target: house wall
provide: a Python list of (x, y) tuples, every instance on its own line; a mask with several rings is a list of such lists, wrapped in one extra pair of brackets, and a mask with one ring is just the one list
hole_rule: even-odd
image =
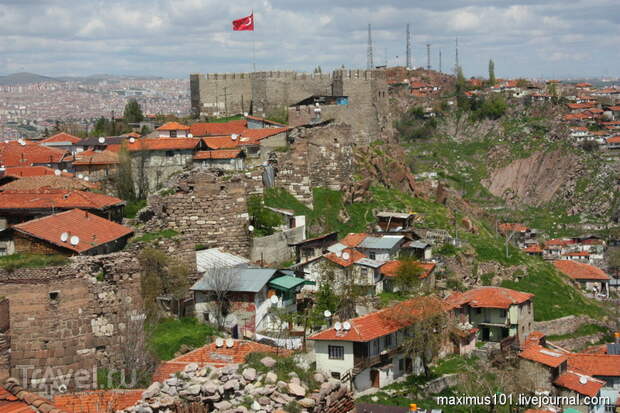
[(226, 170), (233, 171), (240, 171), (244, 169), (244, 158), (235, 158), (233, 159), (211, 159), (193, 160), (193, 164), (196, 166), (200, 166), (206, 168), (213, 168)]
[(168, 181), (170, 177), (178, 172), (187, 166), (192, 165), (194, 152), (191, 150), (173, 150), (169, 151), (137, 151), (131, 152), (133, 178), (137, 189), (142, 175), (146, 183), (147, 193), (152, 193), (160, 189)]
[(522, 377), (526, 377), (528, 381), (532, 386), (533, 391), (551, 391), (555, 388), (551, 384), (555, 377), (553, 377), (553, 372), (551, 368), (540, 363), (525, 359), (519, 357), (519, 373)]
[[(327, 377), (331, 377), (331, 372), (337, 372), (341, 374), (341, 377), (353, 368), (354, 364), (353, 349), (353, 343), (344, 341), (332, 341), (318, 340), (314, 342), (315, 359), (317, 371), (325, 373)], [(328, 345), (343, 346), (344, 348), (344, 360), (329, 360)]]
[(305, 240), (305, 226), (300, 226), (283, 231), (280, 231), (268, 236), (252, 238), (252, 246), (250, 254), (250, 260), (254, 262), (262, 262), (266, 264), (279, 263), (295, 259), (295, 251), (294, 247), (288, 247), (291, 244)]
[[(517, 324), (519, 339), (521, 345), (527, 336), (533, 331), (534, 317), (533, 301), (528, 301), (517, 306), (514, 305), (510, 307), (511, 320), (512, 325)], [(516, 317), (512, 315), (516, 312)]]
[(283, 148), (288, 147), (287, 132), (283, 132), (278, 134), (277, 134), (261, 140), (260, 143), (260, 159), (264, 161), (268, 159), (268, 156), (270, 152), (278, 148)]
[(49, 243), (18, 232), (14, 231), (13, 239), (14, 243), (14, 249), (15, 253), (21, 253), (40, 254), (49, 255), (58, 254), (68, 256), (73, 255), (70, 250), (58, 248)]
[[(128, 349), (144, 352), (140, 343), (141, 332), (132, 327), (143, 313), (140, 285), (141, 274), (138, 259), (132, 254), (123, 252), (104, 256), (72, 258), (71, 264), (59, 267), (37, 268), (23, 268), (10, 272), (0, 270), (0, 296), (8, 298), (10, 328), (7, 333), (10, 344), (10, 373), (33, 391), (49, 391), (48, 387), (34, 388), (31, 384), (33, 368), (44, 369), (53, 368), (51, 376), (55, 377), (79, 369), (86, 369), (92, 373), (92, 369), (102, 367), (111, 368), (125, 366)], [(17, 366), (30, 366), (24, 381), (24, 370)], [(91, 374), (85, 380), (86, 386), (92, 386)], [(55, 302), (49, 295), (53, 292), (59, 293)], [(69, 389), (75, 388), (75, 383), (72, 379), (68, 384)], [(0, 344), (0, 363), (3, 357)]]
[(115, 164), (113, 165), (74, 165), (73, 169), (76, 175), (79, 174), (89, 177), (90, 180), (99, 180), (108, 178), (108, 177), (116, 174), (117, 170), (117, 165)]

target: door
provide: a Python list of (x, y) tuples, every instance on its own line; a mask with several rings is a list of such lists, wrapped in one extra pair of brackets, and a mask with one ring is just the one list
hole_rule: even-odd
[(411, 373), (413, 369), (412, 359), (410, 358), (406, 358), (405, 361), (405, 369), (407, 373)]
[(373, 387), (378, 388), (380, 387), (379, 376), (379, 371), (375, 369), (372, 369), (370, 372), (371, 386)]
[(485, 341), (489, 341), (490, 337), (490, 333), (489, 328), (483, 327), (482, 332), (482, 340)]
[(231, 334), (233, 339), (238, 339), (239, 337), (239, 332), (238, 325), (234, 325), (232, 328)]

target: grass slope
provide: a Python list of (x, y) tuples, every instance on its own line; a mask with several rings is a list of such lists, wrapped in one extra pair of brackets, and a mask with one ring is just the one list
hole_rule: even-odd
[(192, 318), (182, 318), (180, 319), (165, 319), (161, 321), (156, 325), (151, 327), (149, 333), (149, 345), (154, 354), (161, 360), (170, 360), (183, 344), (196, 348), (208, 343), (208, 338), (216, 334), (217, 330), (209, 325), (203, 324)]

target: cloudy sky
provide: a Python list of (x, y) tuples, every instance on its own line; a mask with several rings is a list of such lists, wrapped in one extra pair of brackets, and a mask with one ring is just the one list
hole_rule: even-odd
[[(413, 50), (416, 65), (426, 64), (426, 42), (431, 44), (432, 68), (439, 68), (438, 55), (442, 50), (442, 67), (445, 72), (454, 66), (454, 38), (459, 37), (461, 62), (466, 76), (486, 74), (489, 58), (495, 59), (497, 77), (526, 77), (620, 76), (620, 2), (615, 0), (382, 0), (345, 1), (341, 0), (239, 0), (233, 1), (191, 0), (0, 0), (0, 74), (27, 71), (47, 75), (85, 75), (98, 73), (186, 77), (191, 72), (225, 72), (252, 71), (252, 39), (255, 40), (257, 70), (311, 70), (319, 64), (324, 71), (344, 65), (348, 68), (364, 68), (366, 64), (367, 24), (372, 23), (375, 64), (404, 64), (405, 48), (405, 25), (411, 23), (414, 34)], [(256, 32), (232, 32), (231, 20), (247, 15), (253, 8), (255, 16)]]

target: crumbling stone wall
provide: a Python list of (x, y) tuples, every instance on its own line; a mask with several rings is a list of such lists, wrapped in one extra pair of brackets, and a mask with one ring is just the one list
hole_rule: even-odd
[(7, 298), (0, 297), (0, 383), (9, 377), (10, 369), (10, 337), (9, 333), (10, 323), (9, 302)]
[(248, 257), (250, 250), (249, 216), (247, 210), (247, 195), (244, 180), (239, 176), (219, 177), (211, 173), (194, 170), (180, 175), (172, 186), (175, 193), (168, 195), (154, 195), (149, 198), (149, 208), (153, 216), (147, 224), (147, 229), (151, 230), (169, 228), (179, 232), (184, 235), (185, 239), (207, 248), (222, 247), (233, 253)]
[[(10, 374), (20, 380), (26, 387), (39, 392), (53, 392), (59, 390), (49, 386), (53, 380), (67, 380), (67, 389), (75, 389), (74, 373), (80, 368), (92, 373), (80, 378), (82, 386), (92, 386), (97, 367), (118, 368), (123, 366), (126, 349), (145, 351), (137, 347), (142, 344), (132, 329), (136, 321), (142, 318), (143, 306), (140, 291), (140, 267), (137, 259), (133, 254), (121, 252), (113, 254), (90, 257), (73, 257), (69, 265), (43, 268), (23, 268), (10, 272), (0, 269), (0, 295), (8, 299), (10, 328), (6, 339), (10, 340)], [(37, 376), (33, 378), (34, 369), (38, 369)], [(48, 377), (46, 383), (41, 377)]]
[(344, 188), (350, 183), (354, 167), (353, 151), (356, 144), (349, 125), (342, 124), (331, 124), (310, 128), (297, 128), (289, 134), (296, 140), (287, 153), (279, 154), (275, 184), (286, 189), (302, 202), (312, 205), (312, 189), (316, 187), (325, 187), (335, 190), (340, 190)]

